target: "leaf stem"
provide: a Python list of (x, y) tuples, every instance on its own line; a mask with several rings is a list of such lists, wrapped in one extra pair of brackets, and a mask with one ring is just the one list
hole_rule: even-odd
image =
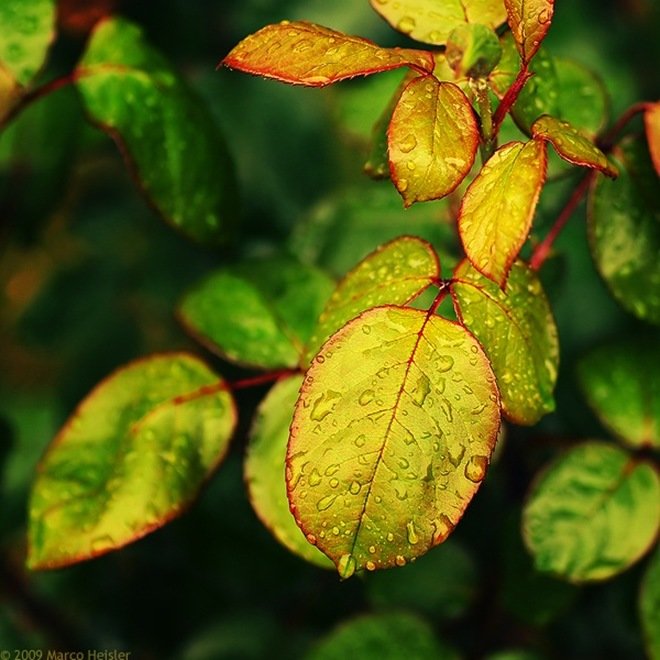
[(614, 145), (620, 133), (631, 120), (638, 114), (645, 111), (649, 107), (649, 103), (644, 101), (636, 103), (629, 107), (619, 118), (609, 130), (602, 136), (597, 139), (596, 144), (604, 153), (608, 153)]
[(481, 122), (481, 133), (480, 150), (482, 165), (491, 157), (496, 147), (496, 143), (494, 130), (492, 109), (488, 86), (485, 79), (481, 78), (475, 80), (470, 82), (476, 98)]
[(516, 78), (503, 97), (498, 106), (493, 116), (493, 131), (495, 136), (499, 130), (500, 126), (507, 114), (515, 103), (526, 82), (534, 75), (528, 68), (528, 63), (522, 64), (522, 66)]
[(245, 389), (273, 382), (283, 377), (300, 373), (300, 369), (283, 369), (236, 381), (228, 384), (228, 388), (233, 391), (238, 390)]

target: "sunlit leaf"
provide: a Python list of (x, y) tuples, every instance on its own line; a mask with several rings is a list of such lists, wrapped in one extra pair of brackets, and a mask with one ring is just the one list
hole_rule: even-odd
[(534, 424), (544, 415), (555, 409), (553, 391), (556, 380), (559, 356), (557, 330), (549, 304), (537, 275), (522, 261), (514, 263), (504, 290), (477, 271), (466, 259), (455, 271), (452, 289), (463, 321), (479, 340), (490, 360), (499, 385), (504, 415), (517, 424)]
[(303, 377), (296, 375), (280, 381), (274, 386), (258, 408), (254, 424), (250, 434), (250, 440), (245, 463), (245, 479), (252, 506), (262, 522), (285, 547), (295, 554), (321, 567), (333, 568), (332, 562), (313, 545), (308, 542), (295, 521), (290, 511), (287, 497), (285, 477), (285, 462), (289, 430), (298, 393)]
[(476, 340), (462, 326), (420, 310), (387, 306), (368, 310), (342, 328), (326, 342), (307, 373), (295, 411), (287, 455), (287, 484), (292, 510), (300, 527), (335, 563), (341, 576), (347, 579), (357, 570), (401, 566), (445, 540), (457, 523), (485, 475), (499, 427), (499, 396), (488, 360)]
[(498, 149), (471, 184), (464, 197), (459, 214), (459, 231), (467, 256), (477, 269), (502, 287), (506, 280), (509, 271), (528, 235), (546, 172), (546, 152), (544, 143), (532, 140), (526, 143), (512, 142)]
[(647, 140), (651, 157), (656, 172), (660, 177), (660, 101), (649, 105), (644, 112), (644, 121)]
[(622, 306), (640, 318), (660, 325), (660, 198), (658, 194), (658, 179), (650, 160), (647, 147), (643, 139), (625, 142), (615, 149), (611, 156), (620, 173), (618, 179), (612, 181), (599, 174), (590, 194), (588, 212), (591, 250), (597, 267), (615, 297)]
[(404, 305), (417, 296), (440, 277), (440, 265), (436, 254), (430, 244), (418, 238), (405, 236), (394, 240), (380, 247), (369, 255), (347, 274), (337, 287), (323, 310), (305, 353), (305, 363), (308, 364), (324, 342), (348, 321), (367, 309), (384, 304)]
[(451, 31), (457, 27), (469, 23), (480, 23), (494, 29), (506, 20), (506, 11), (502, 0), (446, 0), (439, 2), (432, 0), (370, 0), (372, 6), (392, 27), (418, 41), (435, 45), (444, 45)]
[(77, 83), (89, 117), (116, 141), (131, 167), (139, 186), (165, 219), (190, 237), (203, 242), (217, 243), (226, 239), (227, 227), (234, 214), (235, 184), (225, 145), (210, 114), (158, 52), (147, 43), (138, 27), (122, 19), (111, 19), (97, 24), (77, 71)]
[(318, 317), (334, 287), (332, 280), (315, 268), (302, 265), (291, 259), (275, 258), (261, 262), (252, 262), (248, 266), (216, 271), (186, 295), (179, 308), (179, 316), (185, 327), (196, 339), (215, 352), (229, 360), (247, 366), (269, 369), (298, 366), (303, 350), (314, 329)]
[(504, 0), (508, 16), (508, 21), (522, 60), (527, 63), (534, 57), (547, 33), (551, 23), (554, 10), (554, 0)]
[(658, 660), (660, 656), (660, 548), (658, 548), (651, 559), (642, 582), (639, 605), (642, 627), (646, 644), (646, 649), (651, 660)]
[(626, 443), (633, 447), (660, 447), (660, 352), (657, 344), (636, 340), (632, 342), (620, 342), (598, 348), (585, 357), (579, 364), (579, 375), (582, 388), (590, 405), (603, 423)]
[(382, 48), (365, 39), (346, 35), (322, 26), (300, 21), (284, 21), (278, 24), (269, 25), (241, 41), (222, 61), (225, 66), (245, 72), (270, 78), (289, 83), (318, 87), (360, 75), (367, 75), (407, 66), (431, 72), (433, 68), (433, 56), (426, 51), (395, 48)]
[(388, 132), (388, 146), (392, 178), (407, 207), (417, 201), (426, 201), (443, 197), (453, 191), (465, 177), (472, 167), (479, 141), (478, 130), (472, 107), (464, 93), (455, 84), (438, 81), (434, 76), (423, 76), (411, 81), (402, 94), (393, 113)]
[(647, 551), (658, 533), (660, 525), (660, 477), (652, 465), (635, 459), (622, 449), (602, 443), (590, 442), (575, 447), (561, 456), (540, 475), (532, 490), (524, 510), (523, 531), (526, 544), (533, 555), (538, 570), (553, 573), (574, 582), (606, 579), (623, 571), (639, 559)]
[(548, 115), (544, 115), (535, 121), (531, 128), (534, 138), (550, 141), (559, 156), (568, 162), (578, 165), (599, 170), (609, 176), (613, 177), (617, 176), (617, 171), (609, 162), (603, 152), (599, 149), (584, 135), (569, 123), (554, 118)]
[(181, 513), (196, 497), (202, 485), (223, 458), (236, 421), (234, 404), (221, 379), (193, 355), (179, 353), (151, 357), (134, 362), (112, 374), (90, 393), (67, 422), (40, 463), (32, 492), (30, 508), (28, 565), (34, 569), (56, 568), (94, 557), (121, 547), (153, 531)]

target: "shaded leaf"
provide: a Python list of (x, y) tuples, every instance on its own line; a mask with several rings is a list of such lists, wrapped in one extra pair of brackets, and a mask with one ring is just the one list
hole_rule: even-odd
[(554, 0), (504, 0), (508, 16), (508, 21), (518, 50), (523, 62), (527, 63), (534, 57), (547, 33), (551, 23), (554, 10)]
[(651, 157), (656, 172), (660, 177), (660, 101), (647, 106), (644, 113), (644, 121), (647, 140)]
[(646, 645), (646, 649), (651, 660), (658, 660), (660, 656), (660, 548), (658, 548), (651, 559), (642, 582), (639, 605), (640, 615)]
[(222, 61), (223, 65), (248, 73), (262, 76), (293, 84), (319, 87), (360, 75), (368, 75), (406, 66), (430, 72), (433, 68), (433, 56), (426, 51), (396, 48), (382, 48), (363, 38), (346, 35), (325, 27), (302, 21), (284, 22), (267, 26), (241, 41)]
[(588, 207), (589, 236), (592, 255), (599, 271), (615, 297), (622, 306), (640, 318), (660, 325), (660, 198), (657, 193), (658, 179), (649, 158), (647, 147), (643, 140), (626, 141), (613, 151), (612, 158), (620, 173), (618, 179), (614, 181), (599, 175), (591, 190)]
[(440, 198), (452, 192), (465, 177), (473, 165), (479, 141), (477, 124), (471, 105), (464, 93), (452, 83), (438, 81), (434, 76), (421, 76), (410, 82), (402, 94), (393, 113), (388, 132), (388, 147), (392, 179), (403, 198), (406, 207), (418, 201), (426, 201)]
[(452, 31), (449, 36), (445, 54), (447, 62), (457, 75), (465, 75), (471, 78), (485, 78), (492, 72), (502, 56), (502, 49), (497, 34), (486, 26), (482, 24), (463, 24)]
[(545, 469), (534, 484), (523, 513), (523, 533), (526, 544), (533, 555), (537, 570), (556, 574), (572, 582), (580, 582), (606, 579), (625, 570), (647, 552), (660, 527), (660, 476), (650, 464), (636, 461), (624, 450), (604, 443), (590, 442), (575, 447), (561, 456)]
[(334, 561), (342, 578), (349, 578), (356, 570), (401, 566), (445, 540), (457, 523), (485, 475), (499, 427), (499, 399), (496, 384), (487, 359), (476, 340), (461, 326), (423, 311), (391, 306), (370, 309), (343, 327), (326, 342), (307, 373), (294, 414), (287, 456), (287, 484), (292, 510), (303, 531)]
[(54, 440), (39, 466), (30, 501), (29, 544), (28, 565), (33, 569), (57, 568), (98, 556), (121, 547), (164, 525), (193, 501), (202, 485), (218, 465), (225, 453), (236, 422), (236, 414), (232, 398), (221, 380), (199, 360), (188, 353), (155, 356), (134, 362), (112, 374), (92, 391), (80, 405)]
[(235, 181), (225, 145), (213, 120), (203, 104), (192, 93), (160, 54), (147, 43), (138, 27), (125, 20), (116, 18), (100, 22), (93, 33), (77, 70), (77, 83), (89, 118), (112, 137), (126, 156), (137, 181), (149, 200), (168, 221), (188, 236), (202, 242), (217, 243), (226, 240), (227, 227), (234, 214)]
[(308, 542), (295, 521), (289, 509), (289, 503), (287, 498), (285, 476), (285, 462), (289, 429), (303, 376), (296, 375), (282, 380), (275, 384), (258, 408), (250, 436), (250, 440), (245, 462), (245, 478), (251, 503), (260, 520), (285, 547), (295, 554), (321, 567), (333, 568), (332, 562), (313, 545)]
[(633, 447), (660, 447), (660, 370), (660, 348), (654, 343), (637, 341), (629, 341), (603, 346), (589, 353), (579, 364), (579, 379), (588, 402), (603, 423), (627, 444)]
[(507, 418), (518, 424), (534, 424), (544, 415), (554, 410), (553, 390), (556, 382), (559, 357), (557, 330), (551, 309), (538, 276), (522, 261), (514, 263), (504, 290), (476, 270), (466, 259), (455, 271), (452, 291), (462, 320), (478, 339), (489, 358), (500, 389), (503, 411)]
[(436, 254), (430, 244), (418, 238), (405, 236), (396, 239), (380, 247), (360, 262), (339, 284), (325, 306), (305, 351), (304, 363), (308, 364), (324, 342), (347, 322), (369, 308), (386, 304), (403, 305), (411, 301), (440, 277), (440, 265)]
[(477, 269), (502, 287), (506, 280), (509, 271), (529, 233), (537, 202), (545, 179), (547, 158), (544, 143), (532, 140), (526, 143), (514, 142), (505, 145), (496, 151), (471, 184), (463, 199), (458, 218), (459, 232), (468, 258)]

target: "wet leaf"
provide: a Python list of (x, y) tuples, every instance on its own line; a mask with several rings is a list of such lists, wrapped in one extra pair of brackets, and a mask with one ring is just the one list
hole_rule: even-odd
[(502, 0), (446, 0), (439, 2), (432, 0), (370, 0), (372, 7), (395, 29), (418, 41), (435, 45), (444, 45), (451, 31), (460, 26), (470, 23), (480, 23), (494, 29), (506, 20), (506, 11)]
[(396, 48), (382, 48), (363, 38), (350, 36), (319, 25), (300, 21), (284, 21), (278, 24), (269, 25), (241, 41), (226, 57), (222, 62), (225, 66), (245, 72), (293, 84), (320, 87), (360, 75), (368, 75), (406, 66), (430, 72), (433, 68), (433, 56), (426, 51)]
[(554, 8), (554, 0), (504, 0), (508, 16), (508, 22), (515, 40), (516, 45), (523, 62), (529, 62), (537, 52), (551, 24)]
[(644, 122), (648, 145), (652, 160), (656, 172), (660, 177), (660, 101), (649, 105), (644, 112)]
[(315, 268), (302, 265), (289, 258), (275, 258), (262, 262), (253, 262), (248, 266), (216, 271), (185, 296), (179, 308), (179, 317), (190, 334), (211, 350), (231, 361), (243, 365), (265, 369), (292, 368), (299, 364), (304, 348), (314, 329), (319, 315), (334, 287), (332, 280)]
[(606, 579), (623, 571), (634, 563), (649, 549), (660, 528), (660, 477), (652, 465), (634, 460), (625, 450), (604, 443), (590, 442), (575, 447), (558, 458), (540, 475), (532, 489), (523, 513), (523, 533), (526, 544), (533, 555), (537, 570), (556, 574), (572, 582), (581, 582)]
[(130, 364), (112, 374), (91, 392), (66, 423), (40, 463), (31, 496), (30, 509), (28, 566), (34, 570), (65, 566), (115, 550), (153, 531), (181, 513), (196, 497), (200, 488), (223, 458), (236, 421), (234, 404), (221, 379), (193, 355), (178, 353), (150, 357)]
[(660, 325), (660, 198), (657, 193), (658, 179), (649, 158), (648, 151), (643, 139), (634, 141), (627, 141), (614, 150), (611, 158), (621, 174), (615, 181), (599, 175), (591, 190), (588, 208), (589, 236), (592, 255), (599, 271), (618, 302), (625, 308), (640, 318)]
[(543, 115), (535, 121), (531, 128), (533, 138), (550, 141), (559, 156), (568, 162), (578, 165), (599, 170), (611, 177), (617, 177), (617, 171), (609, 162), (603, 152), (594, 145), (592, 141), (570, 124), (547, 115)]
[(126, 158), (141, 189), (166, 220), (188, 236), (202, 242), (214, 244), (226, 241), (227, 227), (234, 215), (235, 182), (225, 145), (210, 114), (159, 53), (147, 43), (138, 27), (123, 19), (104, 20), (96, 26), (77, 71), (77, 83), (89, 118), (115, 140)]
[(642, 582), (639, 605), (640, 615), (648, 655), (651, 660), (658, 660), (660, 656), (660, 546), (655, 552), (649, 564)]
[(634, 448), (645, 447), (660, 448), (660, 357), (660, 350), (657, 344), (636, 340), (605, 345), (589, 353), (579, 364), (579, 379), (588, 402), (603, 423), (627, 444)]
[(472, 107), (464, 93), (455, 84), (438, 81), (434, 76), (423, 76), (415, 79), (405, 88), (393, 113), (388, 132), (388, 146), (392, 178), (407, 207), (418, 201), (438, 199), (452, 192), (465, 177), (472, 167), (479, 141), (478, 130)]
[(495, 380), (486, 357), (476, 340), (462, 326), (419, 310), (388, 306), (369, 309), (328, 339), (308, 371), (296, 405), (287, 455), (287, 479), (289, 499), (299, 527), (334, 561), (341, 576), (348, 579), (356, 570), (401, 566), (448, 538), (484, 477), (496, 439), (499, 423), (499, 399)]
[(404, 305), (416, 297), (440, 277), (440, 265), (436, 254), (430, 244), (418, 238), (405, 236), (396, 239), (380, 247), (362, 260), (339, 284), (325, 306), (305, 351), (304, 364), (308, 364), (325, 341), (348, 321), (367, 309), (385, 304)]
[(479, 271), (503, 287), (509, 271), (528, 235), (546, 172), (546, 151), (543, 143), (532, 140), (526, 143), (512, 142), (498, 149), (471, 184), (463, 199), (458, 220), (459, 232), (468, 258)]
[(245, 464), (245, 480), (252, 505), (259, 518), (281, 544), (293, 553), (322, 568), (333, 568), (332, 562), (313, 545), (309, 543), (297, 525), (290, 511), (287, 497), (285, 477), (285, 462), (290, 423), (303, 376), (296, 375), (280, 381), (273, 387), (259, 406), (251, 433)]
[(503, 411), (506, 417), (517, 424), (534, 424), (544, 415), (554, 410), (553, 390), (556, 382), (559, 356), (557, 330), (550, 306), (538, 276), (522, 261), (514, 263), (504, 290), (476, 270), (466, 259), (456, 268), (452, 290), (463, 322), (478, 339), (489, 358), (500, 389)]

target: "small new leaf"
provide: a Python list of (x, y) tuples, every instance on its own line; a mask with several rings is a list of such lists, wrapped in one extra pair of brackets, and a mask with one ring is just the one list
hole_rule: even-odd
[(554, 10), (554, 0), (504, 0), (508, 16), (508, 21), (520, 55), (526, 65), (534, 57), (547, 33), (551, 23)]

